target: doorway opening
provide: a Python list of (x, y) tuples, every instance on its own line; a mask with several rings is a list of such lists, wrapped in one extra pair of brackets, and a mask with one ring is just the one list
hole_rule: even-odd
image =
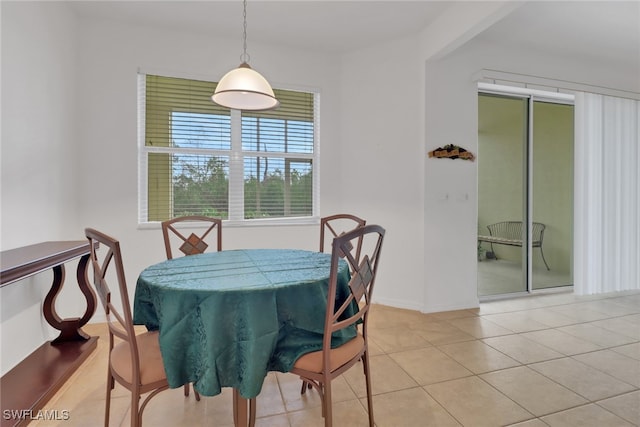
[(572, 262), (573, 236), (573, 159), (574, 119), (573, 96), (567, 95), (493, 85), (480, 84), (478, 96), (478, 294), (481, 299), (572, 286), (573, 282)]

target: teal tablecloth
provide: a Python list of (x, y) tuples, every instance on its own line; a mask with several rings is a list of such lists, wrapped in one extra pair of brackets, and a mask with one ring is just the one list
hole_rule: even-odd
[[(235, 387), (245, 399), (258, 396), (268, 370), (287, 372), (302, 354), (321, 349), (330, 267), (330, 254), (297, 250), (255, 249), (215, 252), (188, 256), (162, 262), (146, 268), (138, 278), (134, 303), (134, 323), (160, 332), (160, 346), (170, 387), (175, 388), (190, 382), (203, 395), (211, 396), (221, 393), (221, 387)], [(338, 300), (344, 300), (348, 292), (349, 271), (344, 262), (340, 267)], [(341, 344), (355, 336), (355, 328), (333, 337), (335, 346)]]

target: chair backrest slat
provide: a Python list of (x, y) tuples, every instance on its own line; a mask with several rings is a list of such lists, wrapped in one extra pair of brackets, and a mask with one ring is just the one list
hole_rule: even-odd
[[(218, 218), (203, 216), (181, 216), (165, 221), (161, 223), (167, 259), (172, 259), (174, 256), (172, 249), (178, 248), (184, 255), (191, 255), (203, 253), (212, 246), (206, 241), (208, 236), (213, 230), (217, 233), (212, 239), (217, 251), (222, 251), (222, 220)], [(200, 233), (191, 233), (186, 236), (175, 227), (177, 223), (188, 224), (198, 227), (204, 224), (207, 227)]]
[[(101, 232), (91, 228), (85, 228), (85, 234), (91, 246), (90, 261), (93, 272), (93, 282), (106, 314), (110, 337), (110, 351), (114, 345), (114, 336), (126, 342), (130, 349), (133, 383), (140, 382), (139, 374), (140, 370), (138, 350), (133, 323), (124, 269), (119, 241)], [(111, 298), (111, 290), (108, 284), (112, 277), (117, 284), (120, 297), (121, 307), (116, 307)]]
[[(366, 225), (366, 220), (351, 214), (337, 214), (321, 218), (320, 231), (320, 252), (325, 252), (325, 245), (331, 247), (330, 243), (335, 238), (345, 234), (347, 232)], [(346, 243), (341, 249), (340, 256), (344, 258), (346, 254), (352, 252), (354, 247), (356, 248), (355, 258), (359, 257), (362, 246), (362, 239), (359, 239), (354, 246), (353, 242)]]
[[(487, 225), (490, 235), (492, 236), (515, 240), (524, 240), (524, 229), (522, 221), (504, 221)], [(545, 224), (537, 222), (532, 222), (532, 242), (538, 244), (542, 243), (545, 228), (546, 228)]]
[[(378, 225), (367, 225), (342, 234), (333, 240), (330, 278), (323, 347), (324, 351), (329, 351), (331, 347), (331, 333), (355, 324), (361, 323), (366, 332), (367, 319), (379, 261), (385, 229)], [(341, 261), (348, 263), (351, 274), (349, 285), (349, 293), (340, 304), (336, 306), (337, 297), (339, 268)], [(360, 242), (362, 251), (356, 255), (346, 249), (355, 242)], [(347, 252), (346, 258), (341, 256), (342, 252)]]
[(537, 222), (533, 222), (532, 225), (532, 240), (535, 242), (542, 242), (543, 238), (544, 231), (546, 227), (544, 224)]

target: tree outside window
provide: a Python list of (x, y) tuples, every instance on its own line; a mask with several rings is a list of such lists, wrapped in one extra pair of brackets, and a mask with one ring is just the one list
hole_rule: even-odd
[(141, 182), (140, 191), (140, 222), (162, 221), (176, 216), (193, 215), (204, 215), (243, 221), (270, 218), (310, 217), (314, 215), (314, 168), (317, 164), (315, 104), (317, 93), (275, 90), (281, 105), (279, 109), (262, 112), (248, 112), (232, 111), (214, 104), (210, 99), (216, 83), (141, 74), (141, 126), (144, 139), (140, 144)]

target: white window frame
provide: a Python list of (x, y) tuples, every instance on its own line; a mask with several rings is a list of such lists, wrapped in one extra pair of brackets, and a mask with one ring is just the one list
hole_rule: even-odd
[[(309, 92), (314, 94), (314, 134), (313, 153), (284, 153), (280, 152), (268, 153), (257, 151), (242, 150), (242, 114), (240, 110), (230, 110), (231, 140), (231, 150), (146, 146), (145, 142), (146, 130), (145, 126), (146, 120), (145, 114), (146, 90), (145, 78), (147, 74), (186, 79), (205, 80), (211, 80), (207, 78), (172, 74), (164, 72), (155, 72), (138, 70), (138, 228), (159, 228), (160, 221), (148, 221), (148, 165), (149, 153), (174, 153), (219, 156), (229, 157), (229, 206), (228, 219), (224, 220), (225, 226), (256, 226), (317, 224), (319, 220), (320, 202), (320, 120), (319, 116), (320, 106), (320, 92), (317, 88), (301, 87), (279, 87), (278, 89)], [(312, 215), (297, 217), (284, 217), (249, 219), (244, 219), (244, 157), (272, 157), (280, 159), (305, 160), (312, 162)]]

